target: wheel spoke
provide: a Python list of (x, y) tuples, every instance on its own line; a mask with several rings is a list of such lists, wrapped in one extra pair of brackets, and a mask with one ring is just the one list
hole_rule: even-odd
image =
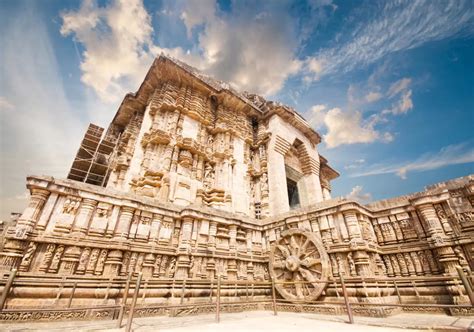
[(306, 239), (302, 245), (301, 244), (300, 250), (298, 254), (301, 255), (301, 253), (304, 253), (306, 251), (307, 247), (310, 243), (310, 242), (309, 238), (306, 238)]
[(296, 295), (299, 299), (303, 299), (304, 297), (302, 284), (300, 283), (296, 283), (295, 286)]
[(291, 243), (290, 249), (292, 253), (292, 254), (297, 255), (298, 253), (299, 247), (296, 241), (295, 236), (291, 236), (290, 241), (290, 245)]
[(302, 259), (301, 264), (304, 266), (308, 268), (309, 268), (317, 264), (321, 264), (321, 260), (320, 258), (316, 258), (310, 259), (307, 258), (303, 260)]
[(290, 255), (290, 254), (287, 248), (282, 245), (277, 245), (276, 248), (278, 248), (285, 258), (289, 257)]
[(313, 254), (318, 252), (318, 248), (316, 246), (315, 248), (308, 252), (303, 254), (301, 259), (305, 259), (307, 257), (312, 255)]
[(276, 261), (273, 263), (273, 267), (277, 269), (284, 269), (285, 267), (285, 263), (283, 261), (279, 260), (280, 261)]
[(322, 274), (323, 273), (319, 270), (314, 269), (310, 268), (308, 268), (308, 270), (319, 275), (320, 277)]
[(308, 271), (301, 267), (300, 267), (299, 271), (300, 273), (306, 281), (313, 282), (314, 282), (315, 279), (313, 275)]

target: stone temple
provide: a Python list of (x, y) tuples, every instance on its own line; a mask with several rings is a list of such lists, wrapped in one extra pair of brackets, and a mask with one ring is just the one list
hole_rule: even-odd
[[(323, 303), (317, 310), (328, 313), (343, 309), (323, 302), (336, 301), (342, 296), (332, 283), (344, 276), (350, 299), (356, 302), (379, 304), (375, 307), (360, 306), (353, 310), (362, 315), (388, 315), (401, 309), (383, 306), (390, 303), (470, 304), (470, 299), (461, 282), (425, 278), (437, 276), (458, 276), (459, 268), (469, 277), (474, 266), (474, 175), (430, 186), (421, 192), (364, 205), (354, 201), (331, 198), (331, 181), (340, 175), (317, 150), (321, 138), (294, 109), (253, 94), (237, 92), (225, 83), (217, 81), (178, 61), (162, 55), (156, 59), (136, 93), (126, 95), (107, 130), (90, 124), (66, 179), (30, 175), (26, 182), (32, 198), (16, 224), (5, 231), (0, 250), (0, 272), (6, 277), (13, 268), (18, 270), (12, 292), (6, 299), (3, 309), (42, 308), (54, 304), (59, 308), (66, 306), (68, 298), (59, 296), (57, 280), (82, 280), (90, 283), (75, 290), (75, 305), (113, 304), (121, 302), (123, 290), (111, 284), (107, 289), (100, 289), (93, 283), (110, 280), (125, 280), (129, 274), (142, 273), (144, 282), (143, 304), (172, 303), (199, 304), (209, 300), (209, 290), (196, 284), (182, 293), (178, 281), (255, 281), (275, 281), (277, 297), (287, 302), (287, 310), (304, 311), (306, 307), (293, 303), (316, 300)], [(249, 288), (237, 285), (221, 295), (232, 300), (248, 296)], [(252, 297), (271, 299), (271, 288), (252, 285)], [(13, 312), (0, 312), (0, 320), (24, 320), (32, 317)], [(450, 314), (473, 314), (472, 308), (451, 307)], [(432, 312), (443, 310), (435, 307), (405, 309)], [(63, 316), (40, 316), (35, 319), (57, 319)], [(305, 281), (309, 283), (286, 284), (281, 281)], [(416, 285), (406, 280), (419, 280)]]

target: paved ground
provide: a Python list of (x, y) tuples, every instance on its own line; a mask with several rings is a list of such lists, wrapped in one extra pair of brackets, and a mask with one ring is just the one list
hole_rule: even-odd
[[(139, 318), (135, 319), (132, 327), (133, 331), (140, 332), (162, 331), (167, 332), (192, 332), (196, 331), (209, 332), (219, 331), (232, 332), (243, 331), (254, 332), (258, 331), (279, 332), (300, 332), (307, 331), (368, 332), (381, 331), (385, 332), (424, 331), (428, 330), (435, 331), (474, 331), (473, 317), (460, 318), (441, 315), (415, 314), (401, 314), (386, 318), (355, 317), (355, 325), (346, 324), (347, 317), (323, 315), (294, 313), (278, 313), (278, 316), (273, 316), (270, 312), (260, 311), (242, 313), (222, 314), (220, 324), (215, 323), (213, 315), (207, 315), (180, 317), (173, 318), (169, 317), (161, 317)], [(0, 324), (0, 331), (17, 332), (49, 331), (54, 332), (77, 332), (81, 331), (106, 332), (112, 332), (125, 331), (123, 326), (121, 330), (116, 328), (116, 321), (79, 321), (75, 322), (68, 322)]]

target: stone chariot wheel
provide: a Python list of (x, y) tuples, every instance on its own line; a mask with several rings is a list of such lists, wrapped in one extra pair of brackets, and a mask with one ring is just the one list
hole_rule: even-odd
[[(291, 229), (282, 233), (280, 238), (273, 244), (271, 249), (269, 265), (272, 278), (275, 282), (275, 287), (280, 294), (286, 299), (292, 301), (312, 301), (317, 299), (326, 287), (326, 283), (314, 282), (328, 280), (330, 270), (329, 265), (329, 258), (322, 244), (316, 236), (309, 232), (304, 232), (298, 229)], [(302, 283), (288, 284), (278, 283), (280, 282), (297, 281)]]

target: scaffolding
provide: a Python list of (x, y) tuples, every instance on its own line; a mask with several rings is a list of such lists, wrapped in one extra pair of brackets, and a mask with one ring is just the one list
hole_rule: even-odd
[(106, 186), (115, 158), (116, 153), (117, 139), (110, 137), (106, 137), (102, 139), (104, 128), (98, 126), (91, 123), (88, 128), (81, 143), (68, 175), (66, 178), (95, 185)]

